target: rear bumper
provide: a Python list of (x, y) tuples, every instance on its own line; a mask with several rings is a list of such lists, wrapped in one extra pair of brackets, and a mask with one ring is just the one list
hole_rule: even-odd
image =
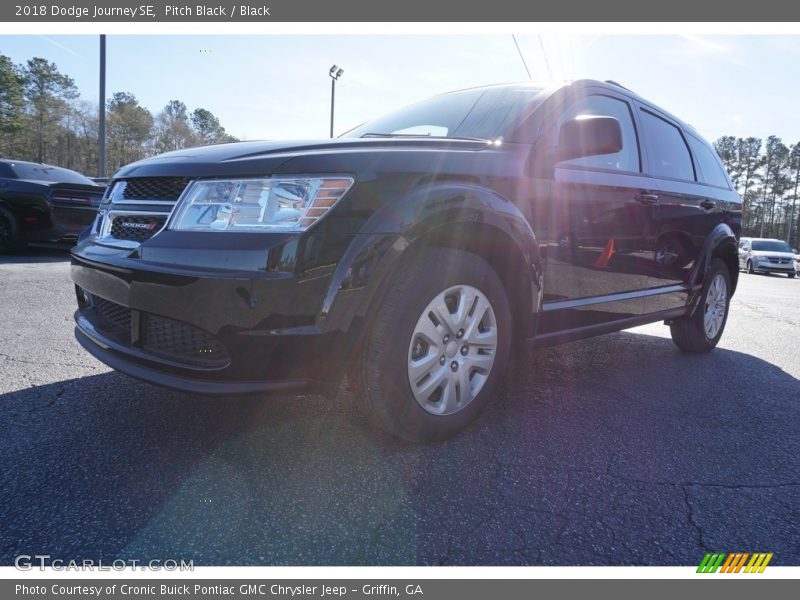
[(97, 214), (97, 208), (81, 207), (73, 207), (53, 206), (50, 211), (48, 219), (44, 218), (39, 221), (26, 224), (25, 237), (27, 241), (36, 242), (75, 242), (83, 231), (92, 225)]

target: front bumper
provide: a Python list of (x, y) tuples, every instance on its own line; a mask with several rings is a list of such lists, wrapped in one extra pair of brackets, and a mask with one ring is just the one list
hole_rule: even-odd
[(762, 273), (791, 274), (796, 272), (795, 264), (782, 264), (760, 263), (758, 264), (753, 264), (753, 268), (755, 272)]
[(137, 361), (126, 348), (115, 345), (96, 332), (87, 321), (76, 314), (76, 322), (75, 337), (84, 349), (97, 359), (112, 368), (137, 379), (165, 387), (191, 393), (208, 394), (237, 394), (286, 391), (310, 388), (312, 382), (306, 379), (261, 382), (249, 381), (212, 381), (173, 374), (160, 369), (157, 365), (150, 366), (148, 360)]
[[(139, 251), (130, 252), (85, 242), (73, 249), (71, 273), (78, 297), (75, 336), (82, 346), (100, 361), (121, 372), (152, 383), (193, 393), (247, 393), (308, 388), (331, 391), (344, 374), (358, 338), (357, 320), (320, 318), (321, 309), (332, 288), (338, 262), (330, 261), (299, 271), (215, 269), (142, 260)], [(343, 294), (338, 308), (358, 302), (360, 291), (355, 289)], [(230, 255), (221, 249), (217, 254), (230, 260)], [(336, 242), (346, 249), (346, 240)]]

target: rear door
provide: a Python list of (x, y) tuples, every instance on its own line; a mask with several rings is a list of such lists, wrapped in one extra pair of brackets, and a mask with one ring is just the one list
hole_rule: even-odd
[(646, 172), (653, 177), (658, 200), (655, 206), (653, 229), (654, 251), (650, 274), (650, 293), (646, 302), (646, 312), (654, 312), (684, 306), (688, 295), (686, 285), (707, 237), (721, 220), (731, 195), (730, 184), (714, 152), (698, 137), (686, 131), (670, 117), (653, 108), (639, 104), (638, 109), (647, 151)]

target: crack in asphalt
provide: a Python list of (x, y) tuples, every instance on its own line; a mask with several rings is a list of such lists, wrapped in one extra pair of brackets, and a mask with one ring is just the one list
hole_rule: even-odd
[(787, 482), (775, 483), (753, 484), (731, 484), (711, 482), (685, 481), (641, 480), (643, 479), (630, 478), (622, 476), (621, 480), (648, 485), (657, 485), (681, 487), (704, 487), (721, 488), (735, 490), (760, 489), (776, 489), (780, 488), (800, 486), (800, 482)]
[(688, 486), (685, 485), (681, 487), (687, 512), (687, 520), (689, 527), (695, 530), (697, 537), (697, 541), (699, 546), (706, 551), (710, 551), (709, 547), (706, 543), (704, 537), (703, 529), (699, 523), (695, 520), (694, 511), (691, 502)]
[(779, 322), (797, 327), (800, 323), (800, 321), (793, 321), (784, 317), (778, 312), (770, 311), (764, 307), (751, 304), (740, 300), (738, 304), (754, 312), (758, 315), (765, 317), (773, 321)]

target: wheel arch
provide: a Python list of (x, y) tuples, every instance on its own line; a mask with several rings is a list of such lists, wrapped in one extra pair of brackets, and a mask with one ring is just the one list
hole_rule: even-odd
[[(469, 182), (437, 182), (421, 186), (403, 200), (387, 205), (371, 217), (337, 266), (320, 313), (322, 327), (353, 330), (353, 322), (360, 321), (355, 338), (362, 338), (369, 325), (372, 315), (391, 285), (395, 273), (406, 261), (415, 260), (421, 251), (429, 247), (447, 247), (473, 253), (484, 259), (497, 273), (507, 293), (511, 306), (515, 332), (526, 337), (532, 334), (541, 303), (542, 263), (536, 238), (531, 225), (514, 204), (492, 191)], [(356, 297), (347, 298), (357, 290)]]
[(738, 282), (739, 275), (738, 254), (738, 247), (735, 235), (731, 227), (724, 223), (719, 223), (707, 237), (700, 253), (698, 262), (690, 278), (689, 284), (695, 290), (704, 283), (705, 276), (709, 269), (713, 258), (719, 258), (727, 265), (732, 288), (731, 295), (735, 292)]
[[(415, 254), (429, 247), (440, 247), (456, 249), (474, 254), (484, 259), (500, 278), (509, 300), (515, 332), (529, 338), (534, 330), (535, 318), (539, 311), (541, 300), (541, 268), (510, 234), (495, 225), (473, 221), (465, 222), (451, 222), (428, 230), (412, 241), (407, 250), (406, 259), (413, 259)], [(538, 258), (538, 246), (536, 253)]]

